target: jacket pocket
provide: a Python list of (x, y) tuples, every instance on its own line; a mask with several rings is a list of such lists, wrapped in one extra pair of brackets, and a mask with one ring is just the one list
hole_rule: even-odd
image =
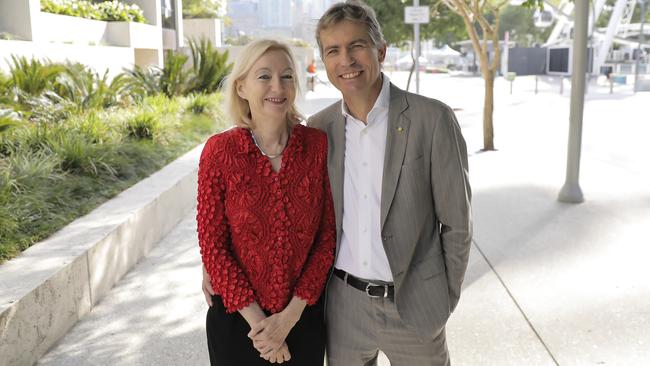
[(415, 264), (416, 270), (421, 279), (428, 279), (440, 274), (444, 272), (445, 268), (442, 252), (438, 252), (419, 261)]

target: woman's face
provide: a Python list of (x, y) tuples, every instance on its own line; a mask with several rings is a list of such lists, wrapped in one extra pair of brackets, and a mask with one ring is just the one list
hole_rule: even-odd
[(237, 92), (240, 97), (248, 101), (253, 122), (270, 118), (276, 119), (287, 118), (287, 113), (294, 102), (296, 93), (294, 81), (295, 71), (288, 55), (280, 50), (268, 50), (255, 62), (245, 78), (237, 83)]

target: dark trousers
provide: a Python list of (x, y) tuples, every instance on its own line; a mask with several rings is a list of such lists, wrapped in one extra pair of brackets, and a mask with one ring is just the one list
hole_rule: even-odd
[[(252, 340), (247, 337), (250, 327), (243, 317), (237, 312), (227, 315), (220, 296), (212, 296), (213, 306), (207, 311), (206, 328), (210, 362), (212, 366), (260, 366), (275, 365), (263, 359), (253, 345)], [(291, 356), (290, 361), (281, 364), (288, 366), (322, 366), (324, 362), (325, 338), (323, 303), (320, 299), (316, 305), (306, 307), (300, 319), (289, 333), (286, 340)]]

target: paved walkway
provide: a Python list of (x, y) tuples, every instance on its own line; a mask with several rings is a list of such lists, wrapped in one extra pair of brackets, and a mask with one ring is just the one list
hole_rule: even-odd
[[(482, 80), (476, 78), (422, 75), (422, 94), (438, 97), (456, 109), (469, 146), (471, 178), (474, 194), (475, 239), (461, 301), (448, 326), (449, 345), (454, 365), (650, 365), (650, 241), (647, 234), (650, 224), (650, 154), (646, 148), (650, 132), (650, 93), (634, 95), (623, 85), (611, 96), (606, 86), (591, 86), (585, 110), (581, 180), (586, 202), (578, 205), (558, 203), (556, 197), (564, 180), (568, 126), (569, 86), (568, 79), (561, 97), (557, 79), (545, 78), (539, 82), (540, 94), (534, 94), (534, 78), (517, 78), (512, 96), (507, 83), (500, 79), (496, 83), (495, 142), (498, 151), (481, 153)], [(193, 212), (140, 263), (118, 283), (111, 293), (41, 360), (40, 365), (208, 365), (204, 326), (206, 306), (200, 290), (200, 263)], [(319, 85), (316, 93), (309, 93), (303, 107), (309, 112), (329, 104), (339, 95), (334, 89)], [(390, 76), (400, 87), (405, 85), (406, 76), (400, 72)], [(390, 365), (384, 358), (379, 365)]]

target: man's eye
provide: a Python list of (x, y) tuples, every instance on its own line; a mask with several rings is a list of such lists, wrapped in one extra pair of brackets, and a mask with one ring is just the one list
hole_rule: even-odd
[(327, 55), (335, 55), (338, 51), (339, 50), (331, 49), (333, 50), (329, 50), (327, 53)]

